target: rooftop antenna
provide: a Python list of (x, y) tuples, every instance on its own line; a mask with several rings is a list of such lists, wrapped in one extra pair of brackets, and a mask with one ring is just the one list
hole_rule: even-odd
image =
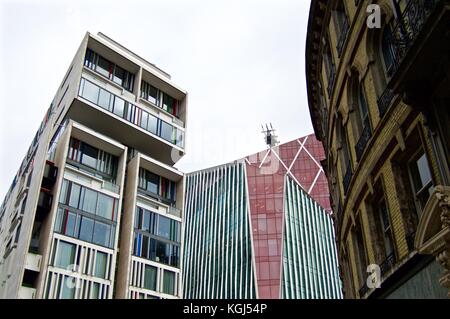
[(270, 122), (270, 129), (266, 122), (265, 127), (262, 125), (261, 124), (262, 130), (262, 132), (265, 136), (265, 141), (269, 148), (273, 147), (279, 144), (278, 140), (278, 136), (275, 135), (275, 130)]

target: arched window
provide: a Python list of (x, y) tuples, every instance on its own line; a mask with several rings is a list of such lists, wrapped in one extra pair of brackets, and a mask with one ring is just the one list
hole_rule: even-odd
[(386, 82), (392, 76), (394, 65), (394, 53), (393, 53), (391, 40), (392, 38), (391, 33), (391, 29), (390, 24), (386, 24), (383, 29), (380, 39), (380, 51), (381, 49), (380, 55), (383, 59), (383, 63), (384, 65)]

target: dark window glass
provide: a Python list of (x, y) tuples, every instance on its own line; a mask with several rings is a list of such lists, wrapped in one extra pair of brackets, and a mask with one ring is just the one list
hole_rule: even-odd
[(145, 231), (149, 232), (150, 226), (150, 212), (145, 210), (143, 212), (142, 226), (142, 230)]
[(150, 172), (146, 171), (147, 190), (153, 193), (158, 194), (159, 194), (159, 181), (160, 177), (157, 175)]
[(433, 190), (433, 185), (431, 173), (425, 153), (423, 153), (418, 159), (414, 161), (410, 164), (410, 168), (411, 176), (414, 188), (415, 195), (421, 209), (424, 208)]
[(135, 224), (135, 228), (140, 229), (142, 224), (142, 219), (143, 209), (138, 207), (136, 209)]
[(170, 96), (166, 94), (164, 94), (163, 101), (163, 109), (170, 113), (174, 112), (173, 111), (174, 102), (175, 100)]
[(169, 264), (170, 249), (170, 245), (160, 241), (157, 241), (156, 246), (156, 260), (154, 261), (160, 262), (165, 264)]
[(149, 237), (144, 235), (142, 237), (142, 242), (141, 257), (146, 258), (150, 257), (149, 256), (148, 254), (149, 242)]
[(151, 290), (156, 291), (157, 273), (157, 268), (152, 266), (146, 265), (145, 264), (144, 283), (144, 288), (147, 289)]
[(164, 270), (163, 283), (163, 292), (167, 294), (174, 295), (175, 293), (175, 273), (167, 270)]
[(99, 55), (98, 61), (97, 68), (96, 66), (96, 71), (104, 76), (109, 78), (112, 70), (112, 66), (110, 62), (102, 57), (100, 56)]
[(149, 101), (158, 106), (159, 106), (158, 89), (152, 86), (150, 86), (149, 95)]
[(91, 219), (86, 217), (82, 217), (80, 229), (79, 238), (81, 240), (92, 242), (92, 240), (94, 221)]
[(116, 65), (114, 71), (113, 81), (121, 86), (123, 86), (124, 78), (125, 80), (125, 75), (126, 71), (120, 67)]
[(60, 201), (58, 202), (66, 204), (67, 202), (67, 196), (68, 182), (65, 180), (63, 180), (61, 188), (60, 197)]
[(179, 247), (175, 245), (172, 245), (172, 252), (170, 260), (170, 265), (174, 267), (179, 267)]
[(93, 168), (96, 168), (97, 161), (98, 155), (98, 149), (89, 145), (90, 144), (82, 143), (81, 146), (81, 150), (82, 154), (81, 163), (87, 166), (89, 166)]
[(110, 225), (97, 221), (96, 220), (93, 235), (93, 243), (101, 245), (107, 247), (109, 247), (110, 239), (109, 241), (110, 231), (111, 233)]
[(170, 228), (171, 220), (168, 218), (163, 216), (159, 216), (158, 231), (158, 236), (160, 236), (165, 238), (170, 239)]

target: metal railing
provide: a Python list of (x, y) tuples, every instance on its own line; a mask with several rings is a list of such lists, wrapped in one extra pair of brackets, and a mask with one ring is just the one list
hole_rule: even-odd
[[(388, 73), (391, 78), (401, 67), (403, 61), (419, 35), (423, 29), (424, 26), (433, 12), (437, 5), (437, 4), (443, 0), (410, 0), (400, 18), (396, 20), (389, 32), (388, 41), (389, 49), (392, 56), (392, 63), (389, 67)], [(392, 102), (395, 95), (391, 88), (388, 86), (378, 100), (378, 105), (380, 116), (381, 117), (385, 114)]]
[(372, 135), (371, 128), (369, 124), (365, 124), (364, 128), (358, 141), (355, 146), (355, 149), (358, 162), (359, 161), (368, 143), (368, 142)]
[(386, 257), (386, 259), (380, 264), (381, 276), (383, 276), (391, 269), (392, 269), (396, 261), (395, 254), (394, 252), (392, 253)]
[(391, 29), (390, 36), (390, 44), (393, 55), (393, 68), (392, 72), (395, 73), (399, 68), (401, 63), (419, 35), (432, 12), (433, 12), (436, 6), (441, 0), (410, 0), (402, 15)]

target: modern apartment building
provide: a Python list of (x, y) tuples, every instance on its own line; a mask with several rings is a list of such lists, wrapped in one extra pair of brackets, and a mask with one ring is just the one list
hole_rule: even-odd
[(0, 298), (181, 298), (181, 225), (184, 202), (184, 176), (172, 166), (185, 154), (185, 138), (187, 103), (187, 93), (171, 81), (170, 75), (101, 33), (94, 35), (87, 32), (56, 94), (0, 208)]
[(312, 134), (285, 144), (271, 147), (259, 153), (219, 166), (187, 174), (186, 178), (184, 235), (183, 288), (184, 298), (342, 298), (333, 225), (330, 208), (327, 181), (319, 160), (324, 158), (323, 148)]
[(450, 177), (450, 137), (448, 128), (450, 121), (450, 54), (450, 0), (411, 0), (375, 1), (311, 0), (306, 49), (306, 70), (309, 105), (316, 135), (324, 146), (326, 158), (324, 165), (329, 182), (336, 229), (340, 267), (346, 298), (447, 298), (450, 287), (449, 237)]

